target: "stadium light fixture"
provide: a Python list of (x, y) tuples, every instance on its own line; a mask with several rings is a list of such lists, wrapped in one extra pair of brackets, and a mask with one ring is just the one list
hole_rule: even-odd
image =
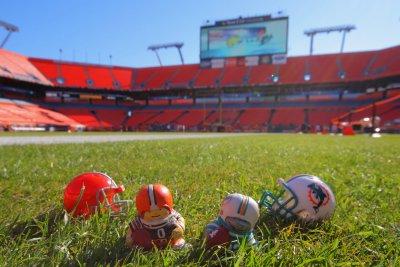
[(6, 37), (3, 41), (0, 46), (0, 48), (3, 48), (6, 43), (13, 32), (19, 32), (19, 28), (18, 27), (11, 24), (7, 23), (3, 21), (0, 21), (0, 26), (4, 27), (8, 32), (7, 36)]
[(184, 44), (182, 43), (180, 43), (176, 42), (178, 43), (173, 43), (157, 45), (152, 45), (148, 47), (148, 50), (154, 51), (156, 55), (159, 62), (160, 66), (162, 66), (162, 63), (158, 53), (158, 50), (164, 48), (164, 49), (171, 48), (177, 48), (179, 53), (182, 65), (184, 65), (184, 60), (181, 52), (181, 48), (182, 48)]
[(341, 32), (343, 33), (341, 45), (340, 53), (343, 53), (344, 46), (346, 33), (348, 33), (357, 28), (353, 25), (343, 25), (343, 26), (323, 27), (325, 28), (312, 29), (304, 31), (304, 34), (309, 37), (310, 37), (310, 55), (312, 55), (313, 51), (313, 41), (314, 37), (316, 34), (325, 33), (330, 34), (328, 33), (335, 32)]

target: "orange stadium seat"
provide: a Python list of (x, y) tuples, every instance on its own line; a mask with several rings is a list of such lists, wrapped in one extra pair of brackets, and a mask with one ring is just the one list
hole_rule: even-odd
[(0, 100), (0, 125), (7, 128), (11, 127), (12, 125), (37, 126), (59, 126), (68, 127), (72, 129), (76, 128), (79, 124), (79, 123), (64, 115), (44, 108), (38, 106), (27, 102), (23, 102), (7, 101)]
[(308, 60), (309, 68), (309, 72), (311, 76), (310, 81), (312, 83), (321, 83), (338, 82), (339, 78), (338, 74), (339, 70), (337, 63), (337, 55), (316, 55), (306, 59), (306, 63)]
[(301, 108), (297, 107), (296, 108), (292, 107), (288, 108), (285, 107), (281, 108), (276, 108), (272, 119), (271, 124), (276, 125), (294, 125), (299, 126), (305, 123), (305, 114), (304, 109), (302, 106)]
[(194, 87), (215, 87), (217, 83), (217, 81), (221, 74), (223, 70), (223, 68), (217, 68), (215, 69), (201, 69), (196, 78), (194, 82)]
[(69, 87), (92, 87), (86, 82), (89, 78), (85, 70), (85, 67), (82, 65), (70, 63), (59, 63), (60, 70), (61, 76), (64, 80), (64, 84), (62, 85)]
[[(394, 69), (397, 69), (397, 74), (400, 69), (400, 64), (398, 63), (400, 60), (400, 46), (390, 48), (381, 50), (376, 52), (372, 62), (369, 67), (366, 73), (367, 76), (376, 77), (382, 77), (390, 75), (393, 75)], [(397, 68), (396, 66), (397, 63)]]
[(239, 86), (245, 84), (245, 79), (248, 68), (249, 67), (240, 66), (236, 67), (225, 67), (222, 78), (220, 84), (222, 86)]
[(147, 123), (147, 121), (152, 119), (160, 115), (161, 113), (161, 111), (157, 110), (150, 110), (146, 111), (133, 111), (131, 116), (127, 122), (126, 125), (126, 127), (130, 127), (136, 129), (137, 129)]
[(158, 72), (159, 68), (160, 67), (152, 67), (148, 68), (145, 68), (135, 69), (133, 73), (132, 83), (132, 87), (136, 89), (143, 89), (148, 86), (147, 85), (148, 80), (150, 79)]
[(265, 125), (268, 121), (270, 114), (271, 109), (261, 108), (247, 108), (240, 118), (238, 123), (241, 125), (251, 128), (256, 128), (260, 126), (261, 125)]
[(124, 110), (96, 110), (96, 113), (103, 126), (111, 127), (113, 130), (117, 130), (121, 129), (121, 126), (123, 122), (127, 115), (127, 112)]
[(0, 49), (0, 77), (12, 78), (13, 79), (25, 81), (34, 83), (38, 83), (46, 85), (51, 85), (51, 83), (28, 59), (28, 58), (22, 55), (15, 53), (2, 49)]
[(282, 84), (300, 84), (305, 83), (304, 78), (306, 71), (305, 61), (306, 57), (292, 57), (287, 59), (287, 64), (280, 65), (279, 72), (279, 83)]
[(179, 66), (167, 66), (165, 67), (160, 67), (156, 73), (150, 77), (149, 78), (146, 82), (145, 87), (147, 89), (168, 89), (169, 85), (168, 86), (169, 80), (173, 75), (175, 73), (178, 71)]
[(186, 88), (191, 86), (192, 81), (195, 77), (197, 73), (199, 70), (199, 65), (197, 64), (192, 64), (188, 65), (185, 65), (179, 66), (176, 72), (170, 77), (169, 84), (170, 87), (179, 88)]
[(64, 114), (70, 118), (84, 125), (89, 129), (96, 130), (100, 129), (101, 127), (102, 126), (98, 120), (93, 114), (90, 109), (84, 109), (78, 108), (80, 109), (68, 108), (57, 108), (56, 110)]
[(387, 93), (387, 97), (390, 97), (388, 98), (395, 96), (400, 95), (400, 89), (390, 89), (392, 90), (388, 90)]
[(359, 81), (365, 79), (365, 71), (368, 65), (374, 57), (375, 52), (358, 52), (356, 53), (345, 53), (338, 55), (338, 62), (342, 67), (345, 74), (345, 81)]
[(163, 112), (158, 116), (154, 117), (147, 121), (146, 120), (146, 124), (151, 124), (155, 123), (164, 124), (169, 124), (181, 115), (183, 111), (181, 110), (163, 110)]
[(54, 84), (57, 84), (57, 80), (60, 76), (58, 65), (52, 60), (42, 59), (33, 58), (29, 58), (30, 62), (48, 79)]
[(309, 124), (313, 126), (318, 125), (325, 126), (329, 126), (331, 123), (331, 119), (341, 115), (342, 114), (348, 111), (348, 108), (338, 107), (310, 107), (309, 109), (308, 107)]
[(88, 76), (92, 79), (93, 83), (93, 87), (100, 88), (110, 89), (115, 88), (115, 87), (110, 67), (102, 66), (86, 66), (88, 74)]
[(249, 71), (248, 78), (248, 84), (250, 85), (254, 85), (271, 84), (272, 82), (272, 75), (276, 74), (275, 73), (273, 65), (260, 65), (258, 66), (251, 66)]
[(116, 86), (116, 84), (113, 85), (116, 87), (120, 86), (118, 87), (122, 90), (127, 90), (132, 88), (132, 82), (134, 69), (122, 67), (113, 67), (112, 69), (112, 73), (114, 80), (117, 84), (119, 86)]
[(190, 109), (186, 114), (178, 119), (175, 123), (180, 125), (184, 125), (187, 129), (189, 129), (198, 125), (203, 121), (204, 121), (207, 116), (209, 113), (209, 111), (205, 109)]
[(391, 55), (390, 59), (387, 60), (389, 61), (385, 64), (384, 73), (383, 73), (379, 75), (385, 76), (394, 75), (398, 75), (400, 72), (400, 46), (396, 46), (398, 47), (395, 47), (387, 49)]

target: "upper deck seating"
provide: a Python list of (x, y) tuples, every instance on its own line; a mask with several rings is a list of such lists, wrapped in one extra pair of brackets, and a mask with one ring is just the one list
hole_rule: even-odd
[(287, 60), (287, 64), (280, 65), (279, 72), (279, 84), (300, 84), (305, 83), (304, 76), (306, 72), (305, 57), (294, 57), (290, 58), (290, 56)]
[(194, 82), (194, 87), (215, 87), (220, 81), (218, 80), (223, 70), (223, 68), (218, 68), (214, 69), (200, 69), (200, 71)]
[(221, 79), (220, 85), (223, 86), (238, 86), (242, 85), (246, 83), (245, 79), (248, 68), (248, 67), (243, 66), (239, 66), (237, 67), (225, 67), (225, 69)]
[(180, 66), (164, 66), (166, 67), (162, 67), (158, 68), (157, 72), (146, 80), (145, 87), (145, 89), (151, 90), (158, 89), (168, 89), (169, 87), (169, 81), (172, 76), (178, 71), (179, 67)]
[[(242, 66), (226, 66), (222, 68), (200, 68), (200, 64), (137, 68), (128, 68), (104, 66), (38, 59), (29, 59), (44, 75), (56, 85), (59, 77), (64, 79), (63, 86), (76, 87), (137, 90), (160, 90), (174, 88), (202, 88), (263, 85), (291, 85), (331, 83), (361, 81), (394, 75), (400, 75), (400, 46), (385, 49), (374, 51), (321, 55), (288, 57), (286, 64), (274, 65)], [(3, 68), (0, 72), (4, 76), (10, 76)]]
[(400, 69), (400, 46), (396, 46), (398, 47), (394, 47), (381, 50), (375, 52), (373, 59), (371, 63), (365, 73), (366, 76), (370, 78), (377, 77), (383, 77), (399, 73)]
[(99, 88), (110, 89), (114, 89), (115, 87), (114, 81), (112, 75), (112, 71), (110, 67), (102, 66), (86, 66), (86, 68), (88, 75), (92, 81), (92, 87)]
[(112, 70), (112, 74), (114, 82), (115, 87), (124, 90), (128, 90), (132, 88), (132, 82), (134, 69), (123, 67), (113, 67)]
[(360, 81), (365, 79), (365, 72), (375, 53), (373, 52), (358, 52), (356, 53), (344, 53), (337, 56), (338, 60), (338, 64), (342, 67), (343, 74), (345, 78), (342, 80), (347, 81)]
[(143, 89), (148, 88), (147, 85), (147, 84), (149, 80), (150, 79), (156, 75), (159, 70), (159, 68), (157, 67), (151, 67), (149, 68), (139, 68), (134, 70), (132, 80), (132, 84), (131, 84), (134, 89)]
[(0, 49), (0, 77), (3, 77), (18, 80), (30, 82), (34, 83), (38, 83), (47, 85), (51, 85), (51, 83), (28, 59), (28, 58), (22, 55), (15, 53), (2, 49)]
[(271, 84), (272, 82), (272, 78), (275, 73), (275, 69), (274, 66), (270, 65), (261, 65), (257, 66), (253, 66), (249, 67), (248, 79), (247, 83), (252, 86), (256, 85)]
[(193, 80), (199, 70), (199, 65), (197, 64), (192, 64), (188, 65), (182, 65), (178, 67), (176, 72), (171, 76), (168, 82), (169, 82), (169, 86), (175, 88), (187, 88), (192, 86), (193, 82)]
[(70, 63), (66, 63), (62, 62), (64, 63), (58, 63), (58, 64), (60, 71), (60, 78), (62, 78), (63, 82), (63, 86), (72, 87), (81, 87), (85, 88), (87, 87), (91, 87), (95, 84), (89, 84), (91, 83), (86, 71), (83, 65), (76, 64)]

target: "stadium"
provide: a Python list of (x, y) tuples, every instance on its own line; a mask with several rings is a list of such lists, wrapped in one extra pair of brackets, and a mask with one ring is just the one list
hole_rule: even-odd
[[(375, 126), (389, 132), (398, 132), (399, 117), (400, 53), (399, 46), (374, 51), (286, 57), (288, 17), (275, 18), (265, 16), (230, 20), (228, 26), (221, 26), (228, 21), (219, 21), (214, 25), (203, 27), (201, 31), (207, 31), (210, 39), (204, 41), (201, 63), (154, 67), (136, 68), (108, 65), (85, 64), (49, 59), (33, 58), (1, 49), (1, 79), (2, 115), (1, 128), (8, 131), (37, 130), (135, 131), (213, 131), (248, 132), (337, 132), (336, 128), (345, 122), (359, 132), (368, 131), (375, 127), (360, 127), (360, 121), (374, 119)], [(262, 25), (266, 29), (275, 25), (281, 25), (271, 34), (283, 39), (260, 50), (254, 49), (251, 44), (243, 50), (243, 44), (227, 45), (231, 36), (240, 36), (233, 30), (240, 26), (255, 31), (257, 25)], [(347, 27), (321, 29), (327, 32), (335, 31), (347, 33), (352, 29)], [(156, 51), (162, 48), (181, 48), (181, 43), (148, 48)], [(258, 40), (257, 33), (249, 32), (238, 38)], [(319, 30), (307, 34), (313, 36), (324, 31)], [(212, 37), (213, 32), (219, 32), (222, 36)], [(26, 109), (30, 115), (22, 115)], [(207, 48), (207, 42), (212, 44)]]
[[(310, 41), (309, 54), (289, 55), (290, 16), (280, 13), (253, 15), (205, 22), (199, 28), (200, 57), (196, 63), (185, 63), (181, 41), (148, 46), (147, 53), (155, 53), (159, 65), (136, 67), (113, 64), (104, 64), (62, 59), (62, 49), (59, 58), (38, 57), (14, 51), (7, 43), (21, 30), (10, 21), (0, 21), (0, 33), (6, 33), (0, 47), (0, 266), (312, 266), (398, 266), (400, 262), (399, 157), (400, 109), (400, 45), (349, 52), (344, 51), (345, 39), (356, 27), (352, 25), (313, 28), (302, 33)], [(168, 186), (173, 194), (174, 207), (186, 220), (185, 237), (188, 248), (178, 251), (170, 249), (150, 251), (126, 248), (125, 237), (129, 224), (138, 213), (133, 205), (121, 219), (105, 214), (77, 220), (63, 206), (64, 190), (73, 177), (86, 172), (104, 173), (113, 178), (123, 198), (135, 201), (135, 196), (142, 185), (160, 183)], [(271, 217), (263, 210), (254, 231), (258, 244), (257, 250), (243, 246), (235, 252), (224, 250), (204, 251), (203, 231), (206, 224), (216, 217), (222, 200), (230, 193), (242, 193), (258, 201), (265, 190), (278, 191), (277, 178), (288, 179), (298, 174), (311, 174), (322, 178), (331, 187), (337, 202), (333, 217), (316, 225), (308, 226)], [(315, 54), (314, 38), (329, 34), (341, 36), (341, 51), (325, 54)], [(180, 64), (163, 65), (160, 49), (177, 50)]]

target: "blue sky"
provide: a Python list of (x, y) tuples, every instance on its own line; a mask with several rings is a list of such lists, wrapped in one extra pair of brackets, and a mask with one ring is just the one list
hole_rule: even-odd
[[(304, 30), (331, 26), (351, 24), (358, 28), (346, 36), (345, 52), (372, 50), (400, 45), (400, 0), (394, 0), (245, 0), (167, 0), (140, 1), (130, 0), (11, 0), (2, 0), (0, 16), (0, 20), (16, 25), (20, 28), (20, 32), (13, 34), (4, 48), (19, 53), (33, 57), (57, 59), (80, 62), (136, 67), (158, 66), (156, 55), (146, 48), (150, 45), (177, 42), (184, 42), (182, 52), (186, 63), (199, 63), (200, 28), (207, 20), (211, 21), (275, 13), (282, 11), (289, 16), (289, 35), (288, 52), (289, 56), (304, 55), (308, 54), (310, 40), (304, 34)], [(319, 34), (314, 41), (314, 54), (337, 53), (340, 49), (341, 33)], [(159, 51), (163, 65), (171, 65), (180, 64), (178, 52), (174, 49), (164, 49)], [(0, 42), (7, 36), (7, 31), (0, 27)]]

